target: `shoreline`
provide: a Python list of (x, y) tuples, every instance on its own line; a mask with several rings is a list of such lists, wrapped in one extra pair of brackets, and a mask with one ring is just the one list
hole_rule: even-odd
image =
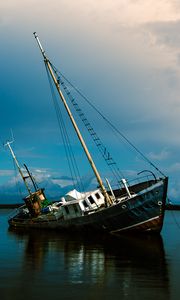
[(14, 204), (0, 204), (0, 209), (16, 208), (17, 208), (23, 205), (23, 203), (16, 203)]
[(180, 210), (180, 204), (166, 204), (166, 208), (164, 209), (169, 210)]

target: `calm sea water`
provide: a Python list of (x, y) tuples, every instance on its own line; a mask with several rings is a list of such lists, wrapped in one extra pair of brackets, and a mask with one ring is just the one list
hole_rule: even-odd
[(143, 236), (127, 238), (78, 236), (72, 235), (66, 235), (50, 232), (31, 231), (30, 233), (24, 233), (9, 231), (7, 221), (9, 210), (0, 210), (0, 300), (21, 300), (48, 299), (53, 300), (60, 299), (104, 299), (144, 299), (155, 299), (162, 300), (171, 299), (176, 300), (180, 299), (180, 211), (176, 212), (167, 211), (163, 230), (161, 236)]

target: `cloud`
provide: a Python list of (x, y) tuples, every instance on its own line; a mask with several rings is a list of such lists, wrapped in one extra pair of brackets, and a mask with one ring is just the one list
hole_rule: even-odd
[(11, 176), (15, 173), (11, 170), (0, 170), (0, 176), (4, 177), (5, 176)]
[(61, 179), (52, 179), (52, 181), (53, 183), (58, 185), (62, 187), (71, 186), (69, 185), (73, 186), (74, 182), (71, 178), (67, 179), (66, 180), (62, 178), (63, 179), (59, 178)]
[(178, 1), (168, 0), (164, 1), (164, 0), (155, 1), (157, 0), (120, 0), (122, 1), (116, 0), (113, 1), (107, 0), (93, 2), (90, 0), (86, 0), (86, 4), (84, 0), (79, 0), (79, 1), (68, 3), (66, 6), (67, 9), (74, 11), (78, 8), (80, 15), (88, 15), (95, 18), (99, 21), (106, 20), (107, 23), (118, 22), (124, 24), (133, 24), (131, 25), (142, 23), (153, 21), (175, 20), (180, 17), (180, 13), (178, 5)]
[(168, 190), (168, 197), (171, 202), (178, 202), (179, 204), (180, 194), (180, 182), (179, 180), (170, 178), (170, 182)]
[(176, 162), (172, 164), (168, 169), (169, 173), (180, 172), (180, 162)]
[(155, 153), (151, 152), (147, 155), (149, 159), (156, 160), (154, 161), (159, 161), (166, 160), (169, 156), (170, 154), (167, 150), (163, 149), (158, 153)]
[[(52, 171), (52, 170), (44, 168), (39, 169), (38, 167), (38, 169), (34, 168), (31, 168), (30, 172), (37, 183), (48, 180), (50, 180), (55, 173), (55, 172)], [(26, 175), (26, 170), (24, 169), (22, 170), (25, 175)]]
[(179, 34), (176, 33), (180, 31), (180, 19), (176, 20), (160, 22), (153, 22), (146, 24), (146, 28), (153, 34), (154, 38), (154, 44), (157, 44), (167, 46), (172, 48), (179, 49), (180, 45), (180, 38)]

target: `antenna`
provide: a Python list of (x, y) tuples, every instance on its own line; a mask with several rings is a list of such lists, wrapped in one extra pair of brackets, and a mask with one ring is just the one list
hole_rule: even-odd
[(31, 191), (29, 187), (28, 186), (27, 181), (26, 183), (26, 178), (23, 173), (18, 162), (14, 153), (12, 149), (11, 144), (13, 143), (13, 139), (12, 141), (7, 141), (7, 143), (3, 145), (6, 147), (6, 145), (9, 149), (14, 160), (20, 174), (22, 178), (29, 193), (31, 196)]

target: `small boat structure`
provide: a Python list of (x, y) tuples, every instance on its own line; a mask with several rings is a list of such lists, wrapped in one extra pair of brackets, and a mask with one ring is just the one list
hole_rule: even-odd
[[(159, 233), (162, 229), (164, 217), (167, 193), (168, 179), (161, 171), (161, 177), (156, 177), (150, 170), (147, 177), (138, 177), (135, 181), (129, 182), (123, 178), (118, 180), (118, 187), (113, 190), (107, 178), (106, 181), (106, 187), (102, 180), (89, 151), (67, 103), (61, 88), (64, 84), (57, 74), (57, 69), (55, 69), (47, 57), (35, 32), (34, 34), (43, 57), (44, 61), (48, 73), (54, 83), (60, 98), (67, 112), (79, 140), (97, 180), (98, 188), (87, 192), (80, 192), (75, 189), (69, 192), (58, 201), (49, 204), (43, 189), (39, 189), (35, 183), (27, 167), (25, 168), (29, 176), (24, 175), (19, 165), (9, 142), (6, 144), (9, 148), (28, 191), (28, 196), (24, 198), (25, 204), (16, 211), (14, 215), (10, 217), (9, 222), (10, 227), (27, 229), (36, 228), (60, 230), (83, 231), (91, 231), (94, 233), (100, 231), (117, 234), (127, 232), (154, 232)], [(95, 142), (99, 145), (99, 139), (94, 132), (81, 110), (78, 108), (79, 113), (82, 117)], [(27, 184), (27, 178), (30, 178), (34, 187), (34, 191), (32, 191)], [(110, 154), (105, 157), (106, 151), (104, 151), (104, 157), (106, 161), (110, 161)], [(69, 97), (70, 93), (66, 87), (66, 92)], [(74, 97), (72, 101), (74, 104)]]

